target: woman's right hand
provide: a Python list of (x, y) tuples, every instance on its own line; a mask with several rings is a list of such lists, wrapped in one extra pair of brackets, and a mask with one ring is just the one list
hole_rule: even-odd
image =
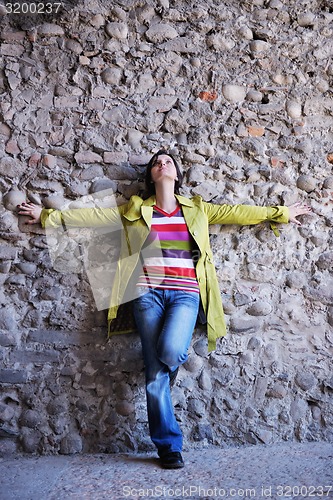
[(23, 204), (17, 206), (19, 210), (17, 214), (31, 217), (31, 220), (28, 221), (27, 224), (36, 224), (40, 223), (41, 219), (41, 213), (43, 208), (42, 207), (31, 202), (27, 203), (21, 203)]

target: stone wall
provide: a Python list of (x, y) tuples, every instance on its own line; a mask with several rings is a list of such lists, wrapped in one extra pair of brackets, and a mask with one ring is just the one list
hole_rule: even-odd
[(301, 199), (312, 205), (313, 215), (302, 218), (303, 226), (283, 225), (277, 239), (267, 224), (251, 227), (211, 227), (211, 242), (230, 334), (208, 355), (204, 327), (195, 330), (189, 361), (182, 368), (172, 394), (187, 448), (213, 445), (228, 446), (296, 440), (333, 440), (332, 423), (333, 280), (332, 276), (333, 112), (333, 3), (329, 0), (246, 0), (242, 1), (130, 0), (85, 1), (73, 8), (74, 2), (63, 2), (61, 12), (47, 16), (16, 16), (1, 10), (1, 171), (0, 190), (2, 195), (0, 257), (1, 303), (0, 326), (1, 363), (0, 450), (4, 453), (20, 451), (35, 453), (111, 452), (152, 449), (148, 435), (140, 344), (136, 334), (116, 336), (107, 343), (105, 311), (97, 311), (85, 269), (57, 272), (50, 257), (44, 231), (15, 214), (15, 206), (26, 198), (51, 208), (80, 206), (81, 201), (103, 203), (102, 189), (112, 189), (121, 204), (141, 189), (144, 164), (153, 152), (164, 146), (180, 158), (186, 177), (183, 195), (197, 194), (214, 203), (289, 204)]

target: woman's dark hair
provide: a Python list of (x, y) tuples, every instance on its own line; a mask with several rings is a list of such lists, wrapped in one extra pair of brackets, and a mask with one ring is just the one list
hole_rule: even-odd
[(146, 167), (145, 183), (146, 187), (146, 195), (147, 197), (151, 196), (155, 194), (155, 184), (152, 182), (151, 171), (157, 160), (160, 155), (166, 155), (170, 157), (173, 161), (177, 172), (177, 176), (178, 180), (175, 181), (175, 185), (174, 190), (175, 194), (179, 194), (179, 190), (182, 184), (183, 179), (183, 175), (177, 162), (173, 155), (165, 150), (160, 150), (153, 155)]

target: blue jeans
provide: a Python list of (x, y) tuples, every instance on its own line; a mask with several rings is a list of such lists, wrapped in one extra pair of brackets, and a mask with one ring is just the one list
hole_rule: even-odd
[(144, 294), (133, 301), (133, 311), (138, 331), (140, 335), (145, 366), (148, 419), (151, 439), (158, 449), (158, 455), (162, 456), (169, 452), (182, 451), (182, 434), (174, 414), (170, 391), (169, 377), (170, 373), (186, 361), (188, 357), (187, 353), (191, 340), (197, 317), (200, 298), (198, 293), (179, 290), (149, 289), (143, 287), (139, 290)]

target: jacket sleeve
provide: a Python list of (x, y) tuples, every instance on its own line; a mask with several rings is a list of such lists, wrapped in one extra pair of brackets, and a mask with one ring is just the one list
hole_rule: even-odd
[(63, 210), (47, 209), (43, 209), (41, 215), (41, 223), (43, 228), (55, 228), (60, 226), (71, 227), (100, 227), (109, 225), (122, 227), (120, 211), (118, 207), (113, 208), (83, 208)]
[(207, 215), (209, 224), (226, 224), (253, 225), (265, 221), (269, 221), (279, 223), (289, 223), (289, 208), (284, 206), (263, 207), (248, 205), (216, 205), (209, 203), (203, 202), (204, 208)]

